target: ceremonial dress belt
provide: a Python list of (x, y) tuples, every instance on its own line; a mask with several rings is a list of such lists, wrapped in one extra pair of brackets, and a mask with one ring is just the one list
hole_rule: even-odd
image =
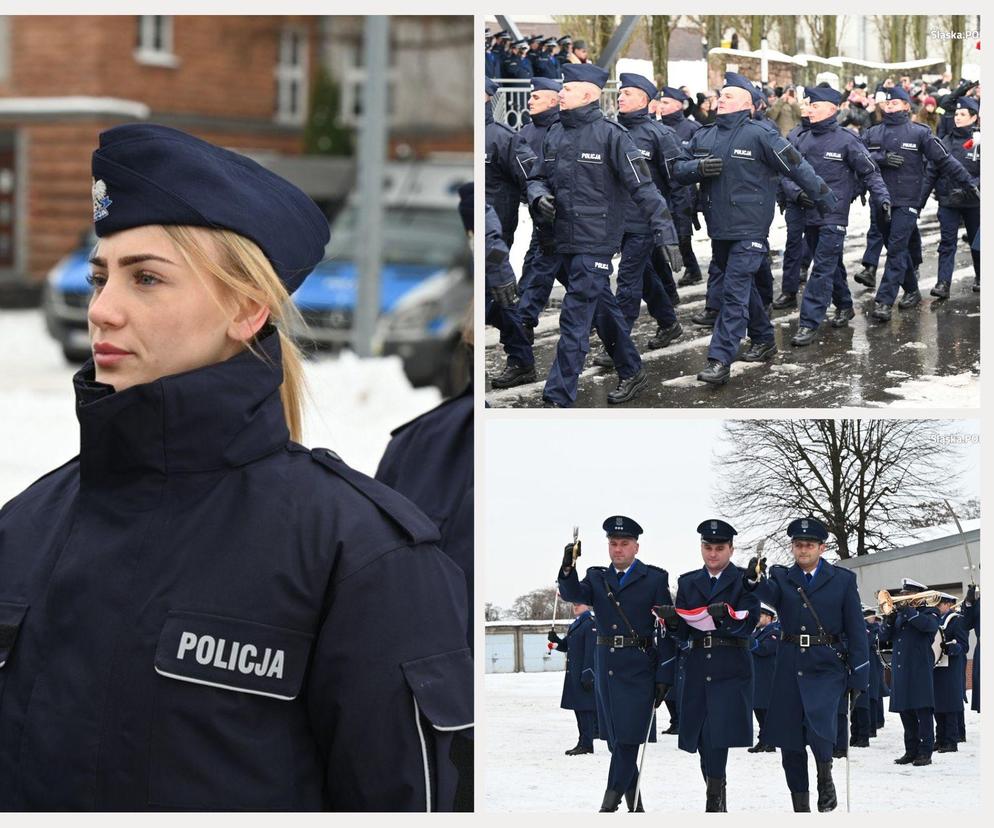
[(599, 645), (609, 646), (619, 648), (636, 646), (642, 648), (650, 646), (652, 640), (648, 637), (628, 637), (627, 636), (597, 636), (596, 643)]
[(691, 640), (690, 647), (694, 649), (699, 648), (727, 647), (746, 648), (750, 645), (746, 639), (740, 638), (731, 638), (717, 637), (713, 636), (709, 633), (702, 638)]
[(839, 635), (812, 635), (806, 634), (796, 635), (785, 633), (782, 636), (782, 640), (788, 643), (795, 644), (802, 648), (807, 648), (812, 646), (831, 645), (839, 643), (840, 639)]

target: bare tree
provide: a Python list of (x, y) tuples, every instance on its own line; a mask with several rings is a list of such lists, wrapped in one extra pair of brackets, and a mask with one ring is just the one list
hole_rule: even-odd
[(779, 47), (782, 52), (789, 55), (794, 55), (798, 53), (797, 22), (797, 18), (792, 15), (783, 15), (776, 18), (779, 37)]
[(496, 621), (501, 620), (505, 613), (503, 609), (493, 603), (487, 602), (485, 605), (485, 621)]
[[(955, 84), (961, 76), (963, 63), (963, 40), (959, 38), (952, 38), (949, 55), (949, 60), (953, 83)], [(952, 15), (949, 29), (956, 32), (964, 31), (966, 27), (966, 17), (963, 15)]]
[(912, 51), (914, 60), (927, 58), (928, 44), (928, 39), (929, 17), (926, 15), (914, 15), (910, 17), (911, 27)]
[(835, 15), (805, 15), (801, 16), (812, 36), (812, 48), (814, 53), (822, 57), (829, 57), (838, 54), (840, 41), (844, 28), (844, 18), (840, 26), (840, 18)]
[[(911, 517), (910, 523), (913, 528), (922, 528), (949, 524), (954, 521), (943, 499), (921, 502), (916, 509), (916, 514)], [(956, 516), (960, 521), (980, 518), (980, 503), (978, 499), (972, 498), (960, 504), (953, 504)]]
[(666, 85), (668, 81), (669, 42), (671, 34), (678, 24), (679, 16), (654, 15), (647, 18), (650, 53), (653, 64), (656, 84), (659, 86)]
[(716, 457), (715, 467), (719, 474), (715, 502), (720, 512), (731, 517), (745, 529), (760, 529), (766, 532), (782, 532), (791, 519), (810, 514), (825, 523), (834, 537), (833, 546), (841, 559), (863, 555), (887, 546), (894, 535), (914, 536), (915, 520), (921, 518), (920, 505), (944, 497), (954, 500), (958, 495), (956, 468), (961, 449), (942, 438), (942, 422), (931, 420), (729, 420), (724, 427), (729, 449)]
[(899, 62), (906, 60), (906, 49), (908, 17), (901, 15), (874, 15), (873, 20), (880, 34), (882, 47), (884, 55), (884, 62), (890, 63)]
[[(515, 599), (509, 612), (510, 617), (525, 620), (546, 620), (552, 617), (556, 593), (556, 586), (536, 589)], [(560, 610), (565, 606), (561, 601)]]

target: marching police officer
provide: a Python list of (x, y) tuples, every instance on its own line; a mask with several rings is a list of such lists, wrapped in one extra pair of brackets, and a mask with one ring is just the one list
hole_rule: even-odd
[(876, 293), (872, 317), (880, 321), (889, 321), (899, 288), (903, 286), (905, 293), (898, 305), (903, 309), (912, 308), (920, 302), (917, 277), (908, 248), (915, 229), (921, 204), (922, 181), (926, 173), (926, 161), (934, 164), (938, 174), (946, 176), (958, 187), (969, 193), (975, 193), (979, 202), (979, 190), (968, 173), (927, 126), (910, 121), (910, 97), (901, 85), (897, 85), (885, 91), (886, 99), (880, 104), (884, 112), (883, 122), (868, 129), (862, 138), (872, 158), (879, 166), (892, 203), (890, 221), (879, 205), (872, 205), (878, 212), (876, 219), (888, 252), (885, 270)]
[(485, 186), (486, 202), (494, 208), (500, 223), (503, 240), (509, 251), (513, 245), (514, 234), (517, 227), (519, 208), (527, 174), (523, 164), (529, 154), (524, 150), (522, 138), (507, 126), (494, 120), (492, 98), (499, 88), (494, 80), (487, 78), (485, 82)]
[(566, 668), (560, 708), (574, 711), (578, 729), (578, 743), (572, 748), (565, 751), (566, 755), (573, 756), (594, 753), (593, 740), (595, 736), (597, 721), (596, 702), (594, 690), (594, 662), (596, 635), (594, 619), (589, 606), (582, 603), (574, 603), (573, 610), (575, 619), (569, 628), (565, 637), (559, 637), (552, 629), (548, 635), (548, 640), (558, 651), (566, 653)]
[[(706, 783), (706, 812), (726, 812), (726, 767), (729, 748), (752, 746), (752, 661), (749, 653), (750, 637), (759, 617), (759, 600), (743, 587), (743, 569), (731, 563), (736, 529), (720, 519), (709, 519), (698, 525), (704, 567), (679, 576), (675, 608), (666, 606), (655, 610), (670, 632), (690, 644), (679, 707), (679, 746), (682, 750), (699, 753), (702, 773)], [(676, 610), (705, 610), (714, 630), (701, 630), (700, 623), (690, 624)]]
[[(805, 280), (811, 261), (811, 253), (804, 236), (805, 222), (803, 208), (796, 202), (787, 199), (781, 182), (778, 192), (778, 199), (785, 222), (787, 234), (783, 254), (781, 284), (781, 294), (771, 303), (774, 310), (797, 308), (796, 298), (803, 272)], [(799, 138), (810, 129), (806, 98), (800, 102), (801, 112), (801, 122), (788, 133), (786, 139), (797, 148)]]
[(795, 147), (837, 196), (835, 207), (827, 213), (816, 212), (814, 202), (793, 181), (785, 180), (783, 186), (787, 199), (798, 204), (803, 210), (806, 243), (812, 252), (812, 268), (801, 302), (799, 326), (791, 341), (793, 346), (807, 346), (814, 341), (831, 299), (837, 309), (831, 326), (844, 327), (855, 314), (842, 258), (851, 202), (856, 198), (857, 178), (868, 191), (886, 219), (891, 213), (890, 197), (877, 168), (857, 136), (837, 123), (837, 115), (842, 94), (830, 87), (814, 86), (806, 90), (810, 128), (797, 137)]
[[(838, 805), (832, 775), (833, 748), (837, 733), (836, 717), (839, 700), (848, 687), (851, 692), (865, 693), (869, 686), (869, 657), (855, 574), (822, 559), (829, 530), (818, 520), (810, 516), (792, 521), (787, 529), (795, 562), (791, 567), (773, 565), (766, 576), (765, 559), (751, 559), (744, 576), (746, 586), (766, 602), (778, 608), (782, 629), (782, 642), (777, 653), (772, 698), (776, 701), (768, 712), (763, 733), (764, 742), (780, 748), (782, 762), (795, 813), (810, 811), (809, 786), (806, 747), (810, 747), (817, 766), (818, 811), (831, 811)], [(843, 650), (842, 637), (848, 642), (848, 651)]]
[(958, 751), (959, 717), (963, 711), (965, 692), (965, 664), (969, 643), (969, 632), (961, 614), (953, 609), (958, 599), (947, 593), (942, 593), (937, 607), (939, 615), (940, 655), (933, 672), (935, 700), (934, 716), (936, 725), (935, 751), (941, 753)]
[(581, 582), (575, 567), (574, 544), (567, 544), (558, 578), (559, 590), (564, 599), (592, 606), (596, 617), (595, 691), (600, 735), (606, 738), (612, 757), (601, 812), (615, 812), (624, 796), (630, 811), (642, 810), (642, 802), (635, 803), (638, 748), (646, 739), (654, 714), (674, 682), (675, 650), (672, 640), (665, 636), (656, 640), (653, 607), (671, 604), (667, 571), (636, 559), (642, 527), (630, 517), (616, 515), (604, 520), (611, 566), (590, 566)]
[(969, 631), (973, 631), (976, 637), (976, 642), (972, 662), (972, 672), (971, 709), (980, 713), (980, 703), (981, 699), (980, 686), (981, 673), (980, 668), (980, 597), (976, 585), (972, 584), (968, 588), (963, 605), (964, 623)]
[(835, 205), (835, 196), (794, 148), (782, 137), (773, 134), (750, 118), (753, 105), (752, 84), (743, 76), (729, 72), (719, 98), (716, 124), (700, 128), (692, 138), (689, 149), (694, 158), (676, 163), (675, 178), (684, 184), (701, 183), (701, 197), (712, 245), (712, 263), (723, 273), (721, 307), (709, 348), (707, 368), (698, 374), (698, 380), (711, 384), (724, 384), (730, 377), (730, 364), (736, 359), (741, 339), (748, 332), (752, 341), (742, 360), (756, 362), (770, 359), (776, 353), (773, 331), (754, 277), (768, 260), (767, 234), (773, 217), (777, 179), (782, 174), (794, 180), (825, 213)]
[(775, 752), (775, 747), (764, 743), (762, 730), (768, 709), (771, 703), (775, 658), (781, 635), (781, 628), (773, 608), (761, 602), (759, 618), (756, 628), (750, 638), (750, 652), (753, 658), (753, 709), (759, 728), (756, 744), (748, 749), (749, 753)]
[(628, 402), (649, 383), (610, 284), (613, 254), (619, 249), (624, 226), (620, 221), (627, 193), (648, 219), (656, 247), (678, 249), (678, 241), (669, 211), (652, 178), (648, 165), (624, 128), (604, 118), (600, 105), (601, 91), (607, 79), (607, 71), (593, 64), (568, 64), (564, 66), (564, 85), (560, 95), (560, 121), (549, 128), (542, 150), (528, 178), (528, 200), (546, 222), (552, 222), (558, 252), (567, 258), (568, 283), (560, 314), (560, 335), (556, 355), (543, 395), (547, 405), (567, 408), (575, 402), (578, 379), (589, 348), (589, 335), (593, 322), (617, 369), (620, 384), (608, 396), (609, 404)]
[(936, 165), (930, 164), (922, 189), (921, 206), (922, 210), (933, 188), (939, 203), (938, 216), (940, 227), (940, 240), (938, 250), (937, 282), (930, 294), (940, 299), (948, 299), (960, 224), (965, 225), (967, 241), (970, 245), (975, 275), (975, 285), (980, 283), (980, 250), (974, 250), (972, 244), (980, 223), (980, 209), (979, 194), (980, 170), (979, 139), (975, 139), (975, 133), (979, 131), (979, 103), (974, 98), (961, 98), (956, 106), (954, 118), (955, 127), (940, 140), (949, 154), (961, 164), (970, 176), (976, 192), (951, 185), (947, 178), (940, 176)]
[[(891, 612), (884, 609), (880, 640), (893, 642), (893, 654), (891, 663), (892, 679), (890, 711), (900, 713), (904, 732), (905, 752), (894, 764), (931, 765), (935, 739), (933, 715), (935, 704), (933, 673), (935, 658), (932, 645), (940, 624), (937, 608), (923, 605), (913, 606), (911, 602)], [(926, 588), (910, 579), (905, 579), (905, 593)]]

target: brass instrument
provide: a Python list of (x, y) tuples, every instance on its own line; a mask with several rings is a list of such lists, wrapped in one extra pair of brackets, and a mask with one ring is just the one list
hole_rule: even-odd
[(928, 590), (914, 594), (893, 596), (886, 590), (879, 590), (876, 595), (881, 614), (885, 616), (892, 614), (897, 609), (908, 607), (936, 607), (940, 602), (940, 593), (935, 590)]

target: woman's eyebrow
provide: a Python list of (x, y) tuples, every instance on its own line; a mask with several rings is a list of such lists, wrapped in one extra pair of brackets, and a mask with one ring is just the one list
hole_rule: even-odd
[[(124, 267), (145, 261), (152, 260), (174, 265), (176, 263), (164, 257), (151, 254), (133, 254), (135, 255), (125, 256), (118, 259), (118, 265)], [(91, 256), (88, 263), (98, 267), (106, 267), (106, 260), (98, 256)]]

